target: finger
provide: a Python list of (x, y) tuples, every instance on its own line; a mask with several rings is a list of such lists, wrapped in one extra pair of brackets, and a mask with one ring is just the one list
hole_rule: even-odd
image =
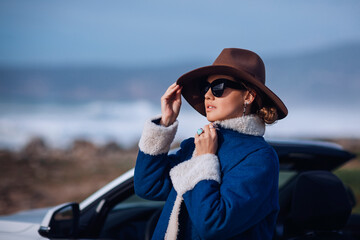
[(183, 87), (178, 85), (179, 86), (176, 91), (177, 94), (180, 95), (181, 95), (181, 92)]
[(176, 82), (169, 87), (173, 88), (177, 88), (175, 89), (182, 88), (182, 86), (177, 84)]
[(210, 133), (209, 133), (211, 138), (214, 139), (218, 138), (217, 137), (217, 133), (215, 129), (213, 128), (214, 129), (210, 129)]
[(181, 92), (183, 87), (179, 85), (176, 85), (175, 89), (176, 93), (181, 94)]
[(177, 88), (179, 87), (173, 86), (175, 87), (170, 86), (164, 94), (162, 98), (165, 99), (169, 99), (173, 97), (175, 93), (175, 97), (177, 95), (176, 93), (178, 89)]
[(176, 85), (172, 85), (166, 90), (165, 94), (169, 95), (173, 94), (172, 93), (177, 91), (177, 86)]
[(182, 87), (179, 87), (176, 91), (176, 98), (181, 98), (181, 95)]
[(199, 135), (196, 133), (194, 137), (194, 143), (196, 146), (199, 140)]
[(209, 132), (208, 136), (209, 135), (211, 139), (215, 139), (217, 137), (217, 133), (216, 130), (212, 124), (211, 122), (208, 126), (209, 128)]
[(182, 87), (178, 85), (174, 85), (176, 86), (170, 88), (169, 90), (169, 94), (171, 95), (173, 94), (177, 94), (175, 95), (181, 94), (181, 91)]
[(204, 129), (204, 132), (207, 137), (210, 133), (209, 125), (205, 125), (203, 129)]
[(171, 84), (167, 89), (167, 93), (169, 91), (171, 91), (176, 88), (177, 88), (178, 85), (175, 83)]
[(210, 122), (209, 127), (211, 133), (216, 133), (216, 130), (212, 122), (211, 124)]

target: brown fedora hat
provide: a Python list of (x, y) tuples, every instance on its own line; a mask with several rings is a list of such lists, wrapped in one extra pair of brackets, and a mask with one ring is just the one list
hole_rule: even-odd
[(183, 86), (182, 93), (183, 96), (191, 106), (201, 114), (206, 116), (204, 101), (204, 97), (201, 95), (200, 88), (201, 80), (206, 80), (208, 76), (216, 74), (229, 75), (233, 77), (237, 80), (246, 82), (254, 86), (261, 91), (263, 95), (267, 96), (266, 100), (268, 105), (276, 107), (278, 114), (278, 119), (286, 118), (288, 111), (285, 105), (277, 95), (272, 92), (269, 88), (265, 86), (265, 67), (261, 58), (255, 53), (249, 50), (234, 48), (226, 48), (219, 55), (212, 65), (198, 68), (182, 75), (176, 82), (181, 86)]

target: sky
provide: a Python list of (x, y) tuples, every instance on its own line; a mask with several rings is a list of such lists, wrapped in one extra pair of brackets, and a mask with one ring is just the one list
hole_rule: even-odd
[[(167, 64), (192, 63), (210, 64), (225, 47), (245, 48), (255, 51), (264, 59), (279, 56), (307, 53), (350, 43), (360, 43), (360, 1), (354, 0), (340, 1), (336, 0), (298, 1), (280, 0), (276, 1), (264, 0), (134, 0), (128, 1), (110, 0), (0, 0), (0, 68), (8, 66), (68, 66), (97, 65), (127, 67), (162, 66)], [(16, 106), (7, 106), (11, 113), (0, 113), (0, 144), (14, 144), (25, 143), (31, 135), (44, 133), (46, 140), (53, 139), (58, 144), (64, 139), (73, 139), (73, 134), (84, 135), (94, 134), (95, 140), (113, 134), (113, 126), (119, 126), (119, 116), (115, 115), (110, 121), (106, 112), (105, 116), (106, 124), (98, 121), (98, 117), (92, 120), (93, 108), (88, 106), (83, 109), (62, 113), (62, 106), (51, 106), (43, 111), (33, 112), (16, 111)], [(281, 121), (267, 131), (270, 137), (296, 135), (300, 133), (304, 135), (334, 135), (359, 136), (358, 113), (352, 109), (344, 115), (332, 113), (339, 111), (333, 105), (331, 109), (316, 109), (306, 106), (301, 109), (288, 105), (290, 112), (286, 121)], [(194, 119), (183, 113), (183, 135), (188, 136), (193, 134)], [(130, 136), (139, 136), (145, 118), (135, 118), (139, 121)], [(132, 107), (136, 114), (152, 108), (140, 105)], [(73, 120), (78, 112), (84, 114)], [(123, 112), (132, 113), (125, 106)], [(324, 116), (331, 116), (324, 124)], [(103, 105), (94, 109), (107, 109)], [(53, 108), (57, 111), (53, 114), (49, 114)], [(124, 108), (116, 105), (116, 109)], [(108, 111), (113, 114), (113, 108)], [(129, 126), (127, 121), (123, 126)], [(120, 133), (115, 136), (122, 137)], [(154, 112), (159, 112), (157, 107)], [(70, 115), (71, 121), (67, 120)]]
[(185, 62), (214, 59), (224, 47), (235, 47), (251, 49), (263, 56), (272, 56), (299, 53), (346, 43), (360, 41), (360, 1), (355, 0), (343, 1), (327, 0), (311, 1), (307, 0), (303, 1), (227, 0), (187, 0), (177, 1), (155, 0), (150, 1), (142, 0), (127, 1), (109, 0), (0, 0), (0, 65), (84, 65), (89, 64), (133, 66)]

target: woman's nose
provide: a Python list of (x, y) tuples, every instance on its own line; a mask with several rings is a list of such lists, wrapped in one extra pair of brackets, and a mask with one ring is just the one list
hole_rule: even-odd
[(204, 99), (214, 99), (215, 98), (213, 94), (212, 93), (211, 88), (209, 88), (207, 92), (206, 92), (204, 97), (206, 98)]

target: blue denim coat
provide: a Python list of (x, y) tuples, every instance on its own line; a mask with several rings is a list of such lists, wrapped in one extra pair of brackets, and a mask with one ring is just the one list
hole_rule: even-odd
[(255, 116), (251, 116), (224, 123), (219, 121), (217, 130), (218, 138), (218, 151), (216, 155), (208, 154), (197, 156), (193, 155), (195, 148), (194, 139), (190, 138), (182, 142), (180, 150), (174, 155), (167, 154), (171, 142), (176, 132), (177, 123), (167, 128), (157, 125), (155, 120), (146, 124), (142, 137), (139, 144), (140, 149), (135, 168), (135, 193), (145, 199), (166, 201), (165, 205), (153, 235), (153, 239), (272, 239), (279, 207), (278, 202), (278, 176), (279, 170), (278, 157), (272, 147), (268, 145), (263, 138), (264, 126)]

